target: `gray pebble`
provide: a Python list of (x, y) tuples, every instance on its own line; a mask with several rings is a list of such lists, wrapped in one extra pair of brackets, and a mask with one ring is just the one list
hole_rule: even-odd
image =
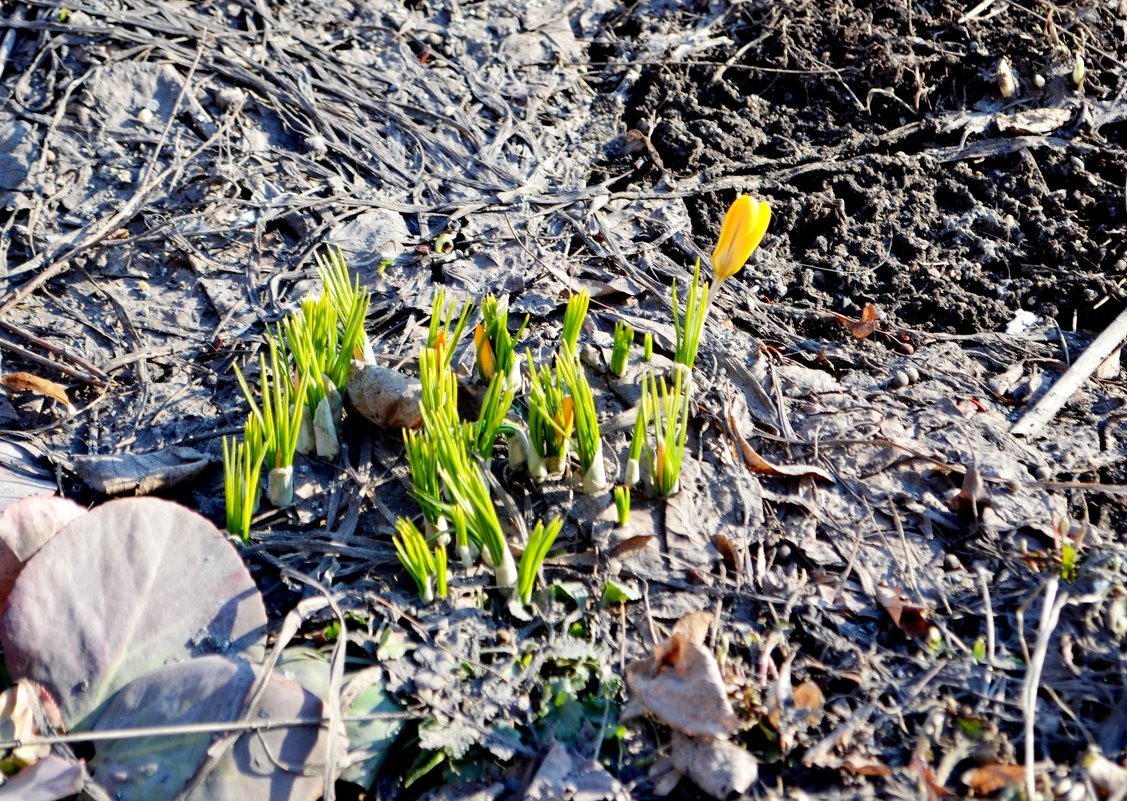
[(909, 385), (910, 381), (908, 376), (903, 370), (897, 370), (893, 372), (889, 381), (889, 387), (895, 389), (903, 388)]

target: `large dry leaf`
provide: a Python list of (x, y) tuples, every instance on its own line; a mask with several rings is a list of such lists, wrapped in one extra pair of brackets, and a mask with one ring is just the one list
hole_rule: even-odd
[(85, 513), (84, 509), (71, 501), (53, 496), (34, 496), (15, 501), (0, 512), (0, 607), (5, 602), (17, 577), (25, 564), (38, 550), (69, 522)]
[(30, 373), (22, 372), (13, 372), (0, 377), (0, 383), (9, 388), (19, 391), (29, 391), (50, 397), (72, 410), (69, 399), (63, 387), (55, 382)]
[(727, 799), (736, 794), (743, 795), (758, 778), (758, 763), (754, 756), (744, 749), (724, 739), (698, 738), (688, 737), (675, 732), (672, 739), (670, 759), (676, 770), (687, 776), (704, 792), (716, 799)]
[(420, 403), (421, 399), (421, 386), (418, 381), (407, 377), (393, 369), (374, 364), (353, 362), (352, 371), (347, 385), (346, 396), (349, 402), (356, 411), (369, 420), (384, 428), (418, 428), (422, 423)]
[[(117, 693), (93, 726), (94, 731), (240, 721), (247, 695), (261, 670), (241, 660), (218, 656), (209, 656), (159, 668), (128, 684)], [(246, 732), (240, 736), (202, 783), (188, 798), (192, 801), (314, 801), (322, 795), (328, 736), (326, 730), (318, 724)], [(185, 789), (207, 758), (219, 735), (211, 732), (178, 736), (117, 739), (101, 743), (91, 764), (95, 780), (117, 801), (168, 801)], [(295, 682), (274, 673), (267, 682), (259, 705), (247, 722), (321, 721), (322, 702)]]
[(834, 484), (834, 477), (824, 470), (813, 465), (777, 465), (768, 461), (758, 454), (754, 449), (740, 433), (733, 415), (729, 409), (728, 414), (729, 432), (739, 451), (747, 468), (753, 473), (785, 477), (809, 477), (818, 479)]
[(187, 447), (172, 447), (163, 450), (141, 454), (82, 455), (75, 457), (73, 461), (75, 471), (86, 485), (98, 492), (108, 495), (115, 495), (127, 492), (144, 495), (193, 479), (209, 466), (211, 460), (206, 454)]
[(81, 791), (88, 776), (82, 763), (69, 761), (57, 755), (51, 754), (45, 759), (23, 770), (0, 787), (0, 801), (57, 801), (73, 796)]
[(201, 516), (164, 500), (138, 498), (112, 501), (74, 520), (55, 536), (27, 564), (16, 581), (0, 623), (7, 668), (14, 679), (30, 678), (48, 687), (56, 695), (65, 725), (73, 731), (89, 725), (88, 717), (125, 684), (166, 663), (211, 653), (241, 653), (253, 660), (262, 659), (267, 619), (262, 600), (243, 562), (223, 534)]
[(711, 653), (682, 634), (675, 634), (672, 638), (656, 647), (652, 658), (636, 661), (626, 668), (626, 681), (632, 692), (631, 705), (641, 707), (670, 727), (683, 733), (696, 736), (723, 737), (736, 730), (738, 723), (727, 695), (717, 662)]

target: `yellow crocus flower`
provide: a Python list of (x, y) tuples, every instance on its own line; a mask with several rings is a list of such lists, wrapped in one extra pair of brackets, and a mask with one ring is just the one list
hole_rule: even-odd
[(743, 267), (764, 236), (771, 218), (771, 211), (768, 202), (758, 200), (748, 195), (740, 195), (732, 204), (726, 214), (717, 244), (712, 256), (712, 260), (716, 285), (736, 273)]
[(496, 368), (496, 361), (492, 345), (485, 333), (483, 325), (479, 324), (474, 329), (474, 338), (477, 354), (479, 371), (483, 380), (491, 381)]

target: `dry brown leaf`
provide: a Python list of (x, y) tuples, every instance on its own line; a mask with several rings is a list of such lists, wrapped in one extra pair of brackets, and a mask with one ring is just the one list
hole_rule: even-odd
[(887, 611), (895, 624), (908, 635), (918, 638), (925, 637), (930, 627), (927, 617), (929, 613), (928, 609), (911, 603), (910, 599), (898, 589), (881, 582), (877, 589), (877, 600)]
[(755, 473), (770, 475), (792, 477), (810, 477), (819, 479), (834, 484), (834, 478), (827, 472), (817, 467), (809, 465), (776, 465), (768, 461), (758, 454), (743, 437), (738, 430), (733, 416), (729, 410), (728, 414), (729, 432), (737, 445), (748, 469)]
[(626, 680), (631, 692), (631, 707), (640, 707), (673, 729), (692, 736), (723, 737), (735, 731), (738, 726), (716, 659), (704, 647), (690, 641), (684, 635), (678, 634), (655, 648), (653, 657), (634, 662), (626, 668)]
[(1024, 781), (1024, 767), (1019, 765), (988, 764), (964, 772), (961, 778), (962, 783), (968, 787), (972, 793), (978, 796), (991, 795), (1011, 786), (1020, 786)]
[(990, 505), (991, 500), (988, 488), (977, 465), (972, 465), (966, 470), (959, 493), (950, 499), (949, 503), (953, 509), (961, 514), (975, 518), (980, 517), (984, 508)]
[(676, 770), (687, 776), (704, 792), (716, 799), (726, 799), (737, 795), (742, 796), (758, 778), (758, 762), (749, 752), (735, 744), (723, 739), (694, 738), (674, 733), (671, 743), (670, 759)]
[(383, 428), (418, 428), (422, 423), (420, 403), (421, 399), (421, 385), (417, 380), (413, 380), (393, 369), (370, 363), (353, 362), (353, 368), (347, 387), (347, 399), (355, 410), (367, 419)]
[(616, 545), (608, 551), (608, 558), (620, 559), (638, 552), (646, 548), (649, 544), (655, 538), (654, 535), (638, 535), (626, 539)]
[(681, 636), (690, 642), (700, 645), (704, 644), (714, 616), (710, 612), (702, 610), (683, 615), (674, 626), (673, 636)]
[(866, 303), (861, 312), (860, 319), (855, 319), (833, 312), (828, 312), (831, 316), (847, 329), (856, 339), (863, 339), (869, 336), (879, 328), (879, 311), (873, 303)]
[(767, 720), (779, 735), (780, 745), (785, 749), (789, 749), (794, 742), (797, 735), (821, 723), (824, 713), (825, 697), (818, 685), (811, 681), (807, 681), (795, 687), (791, 684), (793, 656), (785, 660), (779, 671), (778, 677), (769, 694)]
[(720, 555), (728, 571), (738, 574), (740, 572), (739, 561), (734, 547), (728, 537), (719, 534), (711, 536), (711, 543), (716, 549)]
[(1017, 135), (1042, 135), (1055, 130), (1065, 124), (1072, 117), (1072, 111), (1062, 108), (1042, 108), (1025, 110), (1011, 115), (998, 114), (994, 119), (999, 132)]
[(0, 381), (6, 387), (19, 391), (29, 391), (50, 397), (69, 408), (70, 402), (65, 390), (62, 386), (54, 382), (26, 372), (14, 372), (3, 376)]

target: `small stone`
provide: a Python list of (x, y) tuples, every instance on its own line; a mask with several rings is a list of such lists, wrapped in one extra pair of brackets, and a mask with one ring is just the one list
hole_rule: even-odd
[(1033, 77), (1033, 83), (1036, 88), (1040, 89), (1044, 87), (1046, 82), (1045, 78), (1040, 74), (1035, 74)]
[(900, 389), (909, 385), (910, 381), (908, 376), (903, 370), (897, 370), (892, 373), (888, 386), (893, 389)]
[(153, 112), (148, 108), (141, 108), (137, 115), (137, 120), (140, 125), (145, 126), (149, 126), (152, 122), (154, 118)]
[(1052, 477), (1052, 470), (1046, 465), (1041, 464), (1034, 467), (1033, 474), (1036, 480), (1041, 481), (1049, 481)]
[(948, 553), (944, 560), (944, 565), (947, 571), (955, 571), (962, 570), (963, 566), (960, 560), (956, 554)]
[(909, 365), (903, 371), (907, 377), (910, 383), (915, 384), (920, 380), (920, 374), (917, 368), (914, 366)]

